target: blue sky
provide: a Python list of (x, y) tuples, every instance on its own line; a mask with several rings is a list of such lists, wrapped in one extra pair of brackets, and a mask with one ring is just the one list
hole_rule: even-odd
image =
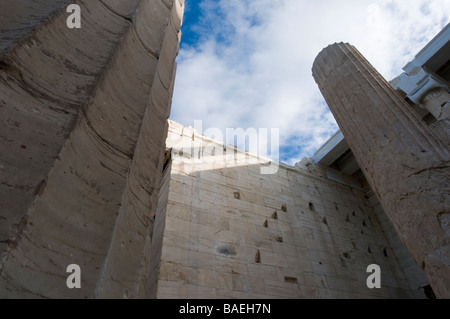
[(311, 69), (314, 59), (323, 48), (335, 42), (348, 42), (356, 46), (388, 81), (400, 74), (404, 65), (449, 22), (450, 0), (343, 0), (339, 1), (321, 0), (312, 1), (300, 0), (186, 0), (180, 52), (177, 59), (178, 64), (172, 108), (171, 119), (187, 126), (193, 126), (195, 120), (203, 120), (203, 129), (218, 128), (225, 134), (226, 128), (256, 128), (279, 129), (280, 161), (292, 165), (306, 156), (310, 157), (338, 128), (311, 75)]

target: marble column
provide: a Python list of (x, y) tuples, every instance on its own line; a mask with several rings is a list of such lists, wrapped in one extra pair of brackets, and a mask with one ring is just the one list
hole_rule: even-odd
[(317, 57), (313, 66), (313, 75), (364, 174), (403, 241), (419, 265), (423, 268), (436, 295), (440, 298), (450, 298), (450, 151), (413, 111), (408, 104), (352, 45), (344, 43), (337, 43), (325, 48)]
[[(7, 0), (0, 3), (2, 18), (0, 32), (6, 36), (0, 40), (0, 298), (136, 298), (145, 297), (153, 224), (164, 163), (167, 122), (170, 112), (184, 5), (184, 0), (106, 0), (102, 1), (72, 0), (13, 1)], [(80, 6), (82, 23), (80, 29), (67, 28), (67, 5), (71, 2)], [(81, 268), (80, 289), (69, 289), (66, 281), (70, 275), (66, 268), (74, 263)]]

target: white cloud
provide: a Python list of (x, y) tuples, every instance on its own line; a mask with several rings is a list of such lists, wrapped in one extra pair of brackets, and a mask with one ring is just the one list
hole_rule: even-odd
[(310, 156), (337, 130), (337, 126), (327, 107), (311, 75), (311, 67), (316, 56), (324, 47), (335, 42), (348, 42), (356, 46), (367, 59), (389, 80), (401, 73), (401, 68), (430, 40), (449, 22), (450, 0), (381, 0), (314, 1), (294, 0), (202, 0), (204, 22), (199, 24), (200, 40), (196, 47), (182, 47), (178, 60), (178, 69), (171, 118), (185, 125), (193, 125), (194, 120), (203, 120), (203, 128), (216, 127), (225, 132), (225, 128), (280, 128), (280, 146), (290, 150), (289, 154), (280, 154), (286, 163), (293, 164), (305, 156)]

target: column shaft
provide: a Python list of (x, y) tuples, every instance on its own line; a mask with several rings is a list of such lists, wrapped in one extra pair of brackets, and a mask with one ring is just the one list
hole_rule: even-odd
[[(63, 7), (51, 13), (51, 17), (33, 28), (30, 34), (5, 50), (0, 65), (0, 116), (8, 120), (0, 131), (0, 146), (0, 168), (9, 173), (0, 176), (0, 209), (0, 218), (17, 227), (0, 227), (0, 242), (6, 236), (7, 244), (0, 246), (0, 298), (51, 298), (138, 297), (144, 295), (150, 242), (156, 203), (161, 180), (168, 118), (170, 110), (184, 0), (75, 0), (81, 7), (82, 29), (69, 29), (66, 25), (67, 14)], [(68, 289), (66, 267), (75, 263), (81, 267), (81, 289)], [(10, 189), (3, 187), (3, 179), (7, 182)]]
[(340, 43), (329, 46), (318, 55), (313, 66), (313, 75), (341, 129), (363, 172), (403, 241), (419, 264), (425, 271), (436, 294), (441, 297), (450, 297), (450, 250), (449, 241), (450, 187), (449, 150), (428, 128), (389, 84), (354, 47), (348, 44)]

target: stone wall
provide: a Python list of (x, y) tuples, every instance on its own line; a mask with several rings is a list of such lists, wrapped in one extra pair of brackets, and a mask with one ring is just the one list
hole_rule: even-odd
[[(173, 156), (165, 223), (162, 239), (162, 248), (157, 291), (157, 298), (411, 298), (418, 297), (411, 290), (405, 275), (361, 186), (357, 180), (353, 180), (353, 187), (349, 186), (350, 178), (345, 185), (326, 179), (326, 171), (312, 164), (295, 168), (280, 164), (278, 172), (273, 175), (261, 175), (260, 167), (267, 164), (267, 159), (258, 158), (233, 149), (237, 159), (233, 163), (221, 156), (224, 146), (174, 122), (170, 122), (167, 146), (172, 149)], [(368, 274), (366, 270), (369, 264), (379, 264), (382, 270), (382, 288), (370, 290), (366, 284)], [(198, 149), (190, 153), (191, 144), (208, 148), (202, 162), (197, 160)]]

